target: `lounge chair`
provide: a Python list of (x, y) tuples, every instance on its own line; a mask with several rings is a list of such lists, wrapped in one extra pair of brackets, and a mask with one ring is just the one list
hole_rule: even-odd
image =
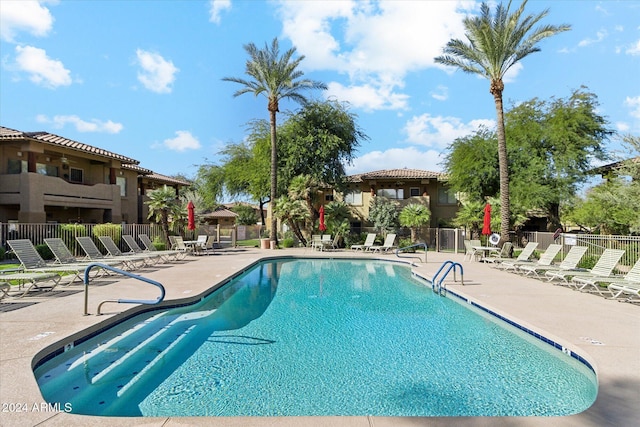
[(186, 251), (180, 251), (171, 249), (167, 250), (159, 251), (155, 246), (147, 234), (139, 234), (138, 236), (140, 240), (145, 247), (148, 252), (158, 253), (161, 256), (166, 258), (170, 260), (176, 260), (184, 259), (186, 255)]
[(151, 258), (157, 262), (167, 262), (166, 258), (163, 258), (161, 254), (157, 253), (152, 253), (144, 250), (139, 246), (135, 240), (132, 235), (122, 235), (122, 238), (130, 249), (130, 252), (125, 255), (131, 254), (138, 255), (136, 254), (148, 255), (154, 258)]
[(311, 236), (311, 239), (309, 243), (309, 247), (312, 249), (322, 250), (322, 235), (315, 235), (315, 234)]
[(362, 244), (353, 245), (351, 246), (351, 250), (356, 251), (360, 250), (362, 251), (367, 250), (372, 246), (375, 244), (376, 234), (374, 233), (368, 233), (364, 243)]
[(93, 241), (91, 237), (85, 236), (77, 236), (76, 239), (81, 248), (85, 253), (87, 259), (93, 262), (108, 263), (115, 261), (120, 262), (123, 270), (135, 270), (140, 268), (135, 262), (126, 260), (126, 257), (121, 257), (115, 258), (111, 256), (105, 256), (98, 248)]
[(82, 276), (88, 264), (58, 264), (52, 265), (47, 263), (40, 255), (35, 248), (30, 240), (27, 239), (7, 240), (12, 252), (16, 255), (25, 273), (55, 273), (61, 276), (66, 275), (71, 276), (70, 280), (65, 284), (70, 284), (77, 279), (81, 281), (83, 280)]
[(497, 263), (502, 262), (505, 260), (514, 260), (511, 256), (512, 250), (513, 250), (513, 246), (511, 242), (504, 242), (502, 247), (499, 252), (494, 252), (480, 259), (481, 262), (490, 263)]
[(396, 234), (390, 233), (385, 237), (385, 240), (382, 245), (373, 245), (367, 250), (374, 252), (385, 252), (385, 253), (393, 249), (398, 247), (394, 245), (396, 238)]
[(620, 296), (628, 293), (633, 295), (634, 289), (640, 286), (640, 257), (631, 269), (623, 276), (602, 277), (600, 276), (577, 276), (572, 278), (571, 285), (581, 292), (597, 293), (604, 297), (609, 297), (616, 299)]
[(130, 268), (137, 268), (154, 264), (158, 262), (159, 258), (157, 255), (147, 254), (138, 254), (130, 253), (126, 254), (122, 253), (118, 247), (110, 236), (98, 236), (98, 239), (108, 252), (112, 259), (122, 259), (125, 264), (130, 264)]
[(538, 242), (528, 242), (527, 244), (520, 253), (516, 259), (509, 259), (503, 260), (495, 265), (496, 268), (505, 269), (511, 269), (514, 263), (521, 263), (525, 261), (529, 261), (534, 252), (538, 245)]
[(174, 245), (173, 249), (184, 252), (186, 257), (186, 254), (193, 253), (193, 247), (189, 246), (188, 247), (181, 236), (179, 236), (170, 236), (170, 241), (173, 237), (173, 241), (175, 242), (175, 247)]
[(533, 261), (528, 259), (523, 261), (513, 260), (509, 261), (505, 261), (501, 263), (501, 268), (506, 271), (512, 270), (517, 273), (519, 266), (524, 265), (551, 266), (556, 256), (560, 251), (563, 245), (557, 244), (550, 244), (537, 261)]
[[(90, 264), (92, 262), (87, 262), (82, 260), (78, 260), (70, 251), (64, 242), (61, 238), (48, 238), (44, 240), (47, 245), (56, 258), (56, 263), (60, 265), (73, 265), (73, 264), (81, 266)], [(123, 265), (120, 261), (110, 260), (108, 261), (101, 261), (106, 265), (119, 267)], [(105, 272), (101, 269), (94, 270), (100, 274)]]
[(640, 302), (640, 282), (636, 283), (630, 283), (626, 284), (620, 283), (612, 283), (607, 286), (612, 295), (609, 299), (614, 299), (621, 300), (629, 302), (636, 303)]
[(9, 282), (14, 281), (18, 282), (16, 288), (20, 291), (17, 297), (20, 298), (28, 294), (33, 289), (41, 290), (45, 289), (49, 291), (53, 290), (60, 282), (61, 276), (52, 272), (15, 272), (17, 273), (0, 274), (0, 293), (1, 291), (0, 299), (10, 296), (9, 293), (12, 287)]
[(541, 280), (540, 274), (549, 271), (587, 271), (576, 267), (587, 250), (587, 246), (572, 246), (571, 248), (563, 260), (559, 265), (554, 265), (546, 266), (522, 264), (518, 266), (518, 272), (526, 276), (533, 276)]
[(609, 277), (617, 264), (624, 254), (624, 250), (606, 249), (600, 257), (595, 265), (591, 270), (581, 271), (549, 271), (545, 272), (545, 276), (547, 277), (549, 282), (554, 281), (560, 281), (556, 284), (570, 286), (571, 284), (570, 280), (578, 276), (590, 276)]

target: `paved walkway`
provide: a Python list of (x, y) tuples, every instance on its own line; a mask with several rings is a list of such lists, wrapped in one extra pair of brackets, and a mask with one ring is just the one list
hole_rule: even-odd
[[(41, 301), (36, 304), (0, 314), (0, 426), (146, 426), (352, 426), (356, 427), (417, 426), (607, 426), (626, 427), (637, 426), (640, 419), (640, 306), (615, 301), (495, 270), (482, 263), (463, 261), (463, 256), (429, 252), (427, 263), (420, 263), (415, 271), (430, 278), (444, 260), (451, 259), (463, 263), (465, 284), (448, 283), (449, 288), (558, 342), (587, 358), (597, 371), (599, 382), (599, 394), (593, 406), (583, 413), (566, 417), (509, 417), (427, 418), (346, 417), (218, 418), (116, 418), (80, 416), (59, 412), (45, 406), (32, 372), (33, 357), (49, 353), (46, 348), (75, 333), (117, 318), (127, 307), (114, 304), (104, 305), (105, 316), (95, 316), (98, 301), (125, 297), (155, 299), (156, 289), (131, 279), (102, 281), (103, 285), (90, 287), (89, 316), (83, 316), (84, 294), (68, 292), (66, 296), (25, 297), (20, 301)], [(151, 269), (142, 275), (162, 282), (167, 288), (167, 300), (193, 297), (263, 257), (284, 255), (338, 257), (364, 256), (347, 251), (320, 252), (298, 249), (276, 251), (252, 249), (227, 249), (210, 256), (193, 257), (191, 261)], [(394, 255), (384, 255), (380, 258), (397, 259)]]

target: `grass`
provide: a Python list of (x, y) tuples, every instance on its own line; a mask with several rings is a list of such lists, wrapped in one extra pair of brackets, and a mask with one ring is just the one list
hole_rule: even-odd
[(239, 246), (250, 247), (260, 247), (260, 240), (258, 239), (251, 239), (247, 240), (239, 240), (235, 243)]

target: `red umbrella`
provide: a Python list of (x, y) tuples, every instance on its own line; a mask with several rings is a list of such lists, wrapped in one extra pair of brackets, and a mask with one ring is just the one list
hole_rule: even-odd
[(319, 230), (321, 231), (325, 231), (327, 228), (325, 224), (324, 211), (324, 206), (322, 205), (319, 210), (319, 216), (320, 214), (319, 222), (320, 220), (319, 226)]
[(194, 230), (196, 229), (195, 220), (195, 207), (192, 201), (189, 201), (187, 206), (188, 212), (188, 227), (187, 225), (188, 230)]
[(487, 203), (485, 206), (484, 211), (484, 220), (483, 224), (482, 235), (490, 235), (491, 233), (491, 205)]

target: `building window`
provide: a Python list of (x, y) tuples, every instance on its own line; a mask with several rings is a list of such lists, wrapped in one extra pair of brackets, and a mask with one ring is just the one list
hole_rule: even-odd
[(124, 177), (116, 177), (116, 186), (117, 184), (120, 188), (120, 195), (121, 197), (125, 197), (126, 195), (126, 178)]
[(443, 186), (441, 186), (438, 190), (438, 203), (443, 205), (452, 204), (456, 204), (457, 202), (456, 194), (448, 188)]
[(36, 172), (43, 175), (58, 177), (58, 167), (54, 165), (45, 164), (41, 163), (36, 163)]
[(412, 187), (411, 189), (410, 187), (410, 197), (413, 197), (420, 196), (420, 189), (416, 187)]
[(356, 191), (351, 191), (347, 193), (345, 193), (344, 198), (345, 203), (353, 205), (362, 205), (362, 191), (358, 190), (354, 190)]
[(330, 202), (334, 200), (334, 198), (333, 194), (325, 194), (325, 201)]
[(397, 199), (401, 200), (404, 199), (404, 189), (402, 188), (383, 188), (377, 190), (377, 195), (391, 199)]
[(81, 169), (74, 168), (70, 168), (69, 173), (69, 180), (70, 182), (79, 183), (83, 183), (83, 170)]
[(8, 164), (7, 173), (10, 174), (15, 174), (26, 173), (28, 169), (26, 161), (17, 159), (8, 159)]

